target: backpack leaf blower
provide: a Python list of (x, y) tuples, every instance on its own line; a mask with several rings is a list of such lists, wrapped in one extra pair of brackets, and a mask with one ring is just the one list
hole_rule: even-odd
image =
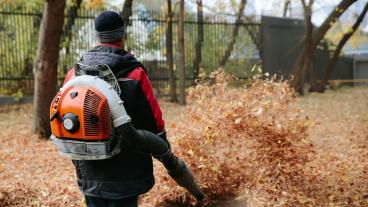
[(52, 133), (51, 138), (53, 142), (59, 150), (60, 154), (74, 160), (100, 160), (110, 158), (117, 154), (126, 147), (143, 151), (151, 154), (161, 162), (162, 162), (171, 177), (181, 186), (187, 189), (198, 201), (203, 200), (205, 196), (197, 184), (193, 174), (184, 162), (173, 154), (168, 144), (160, 137), (148, 131), (139, 129), (135, 129), (119, 95), (121, 91), (117, 81), (110, 68), (106, 65), (89, 66), (80, 64), (76, 64), (74, 68), (76, 76), (65, 84), (60, 90), (53, 100), (50, 107), (50, 121)]

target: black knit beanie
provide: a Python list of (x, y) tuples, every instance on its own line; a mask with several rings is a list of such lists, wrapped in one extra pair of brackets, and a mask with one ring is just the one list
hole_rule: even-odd
[(95, 20), (95, 31), (96, 29), (98, 39), (103, 43), (104, 42), (111, 42), (122, 39), (125, 33), (125, 31), (124, 22), (122, 18), (118, 13), (111, 11), (104, 11), (97, 16)]

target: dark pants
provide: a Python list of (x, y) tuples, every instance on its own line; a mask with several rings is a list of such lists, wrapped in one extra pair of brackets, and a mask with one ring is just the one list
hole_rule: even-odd
[(112, 200), (108, 199), (100, 198), (85, 196), (86, 203), (88, 207), (138, 207), (138, 197), (136, 196), (122, 199)]

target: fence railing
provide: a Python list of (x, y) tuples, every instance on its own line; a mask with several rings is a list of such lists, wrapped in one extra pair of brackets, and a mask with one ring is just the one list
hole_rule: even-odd
[[(221, 59), (232, 37), (234, 27), (239, 27), (238, 35), (230, 57), (226, 63), (225, 70), (239, 77), (244, 77), (253, 64), (259, 63), (259, 23), (245, 23), (235, 24), (235, 18), (231, 16), (214, 16), (204, 15), (204, 22), (196, 22), (196, 14), (186, 14), (185, 29), (185, 66), (186, 76), (188, 86), (194, 77), (193, 66), (196, 53), (196, 44), (198, 40), (198, 24), (203, 25), (203, 40), (201, 48), (201, 56), (200, 67), (209, 72), (218, 68)], [(20, 90), (27, 95), (33, 93), (33, 64), (36, 53), (38, 36), (42, 15), (42, 9), (33, 9), (11, 8), (3, 6), (0, 9), (0, 94), (10, 94)], [(164, 13), (141, 11), (134, 11), (128, 27), (128, 38), (126, 42), (126, 49), (132, 52), (145, 66), (149, 70), (149, 74), (158, 95), (164, 95), (168, 92), (169, 68), (166, 59), (166, 39), (167, 19)], [(94, 28), (94, 19), (100, 11), (94, 10), (79, 9), (75, 15), (71, 15), (70, 8), (66, 8), (65, 13), (64, 27), (61, 44), (58, 68), (58, 77), (61, 83), (67, 71), (79, 58), (81, 54), (96, 44)], [(178, 29), (177, 15), (173, 16), (173, 47), (174, 71), (176, 78), (176, 64), (178, 57)]]

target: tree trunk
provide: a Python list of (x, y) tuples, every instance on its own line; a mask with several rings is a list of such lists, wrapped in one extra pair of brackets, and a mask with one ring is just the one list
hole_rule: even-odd
[(33, 126), (33, 131), (41, 137), (49, 137), (51, 133), (49, 118), (49, 110), (50, 104), (56, 92), (57, 78), (57, 70), (59, 53), (60, 41), (64, 19), (65, 0), (49, 0), (45, 2), (42, 21), (41, 22), (35, 66), (35, 80)]
[(132, 15), (132, 8), (133, 0), (125, 0), (123, 7), (123, 9), (120, 15), (121, 15), (125, 24), (126, 29), (129, 24), (130, 24), (129, 19)]
[(232, 38), (228, 45), (223, 57), (221, 58), (220, 65), (222, 67), (224, 67), (233, 50), (238, 34), (240, 25), (241, 23), (241, 19), (243, 16), (244, 9), (246, 4), (246, 0), (241, 0), (240, 3), (236, 21), (234, 26), (232, 34)]
[[(316, 48), (327, 32), (332, 26), (335, 21), (357, 0), (342, 0), (336, 7), (329, 15), (321, 25), (313, 34), (309, 46), (305, 45), (303, 50), (297, 59), (293, 72), (294, 79), (292, 81), (292, 85), (296, 91), (302, 92), (304, 85), (307, 73), (310, 68), (311, 64), (313, 64), (313, 56), (314, 58)], [(312, 79), (312, 84), (314, 84), (318, 81)], [(306, 1), (302, 0), (303, 5), (304, 7)]]
[(184, 0), (180, 0), (179, 18), (178, 29), (178, 42), (179, 46), (178, 48), (179, 58), (178, 62), (179, 76), (179, 103), (183, 105), (187, 104), (186, 103), (185, 86), (185, 56), (184, 37)]
[(283, 17), (286, 17), (287, 16), (287, 12), (290, 6), (290, 2), (291, 4), (290, 0), (285, 0), (284, 2)]
[[(312, 21), (312, 8), (314, 1), (315, 0), (310, 0), (309, 5), (305, 5), (305, 7), (303, 3), (304, 8), (305, 24), (305, 46), (307, 49), (307, 57), (303, 70), (307, 71), (310, 67), (311, 68), (310, 77), (312, 84), (316, 81), (317, 77), (317, 75), (314, 58), (313, 51), (312, 47), (311, 49), (312, 43), (313, 26)], [(304, 75), (301, 79), (304, 84), (306, 76), (305, 77)]]
[[(305, 0), (301, 0), (303, 6), (304, 16), (305, 27), (304, 40), (304, 48), (302, 54), (297, 60), (296, 65), (298, 66), (299, 64), (301, 72), (302, 71), (307, 71), (310, 66), (314, 63), (312, 58), (313, 52), (311, 47), (312, 43), (313, 25), (311, 21), (312, 17), (312, 8), (314, 1), (315, 0), (310, 0), (308, 4), (307, 4)], [(294, 77), (294, 84), (295, 82), (294, 88), (302, 95), (304, 94), (304, 90), (303, 90), (306, 77), (304, 74), (304, 77), (300, 71), (299, 73), (295, 74)], [(304, 84), (299, 84), (302, 83)]]
[(172, 9), (171, 0), (167, 0), (167, 4), (168, 8), (167, 13), (167, 21), (166, 40), (166, 49), (167, 51), (166, 56), (168, 65), (169, 75), (170, 92), (171, 102), (177, 102), (176, 86), (175, 73), (174, 75), (173, 52), (173, 35), (172, 20), (173, 12), (172, 14)]
[(332, 57), (329, 62), (328, 65), (325, 70), (325, 74), (323, 79), (321, 83), (316, 89), (317, 92), (324, 92), (326, 87), (326, 84), (332, 73), (336, 64), (342, 49), (346, 43), (348, 41), (358, 28), (362, 22), (368, 10), (368, 3), (367, 3), (362, 11), (351, 28), (347, 33), (345, 33), (341, 40), (339, 42), (334, 52)]
[(203, 9), (202, 0), (197, 0), (197, 40), (195, 48), (196, 48), (195, 58), (193, 64), (193, 79), (192, 83), (194, 86), (195, 82), (195, 81), (198, 77), (200, 66), (200, 64), (202, 60), (202, 48), (204, 36), (203, 19)]

